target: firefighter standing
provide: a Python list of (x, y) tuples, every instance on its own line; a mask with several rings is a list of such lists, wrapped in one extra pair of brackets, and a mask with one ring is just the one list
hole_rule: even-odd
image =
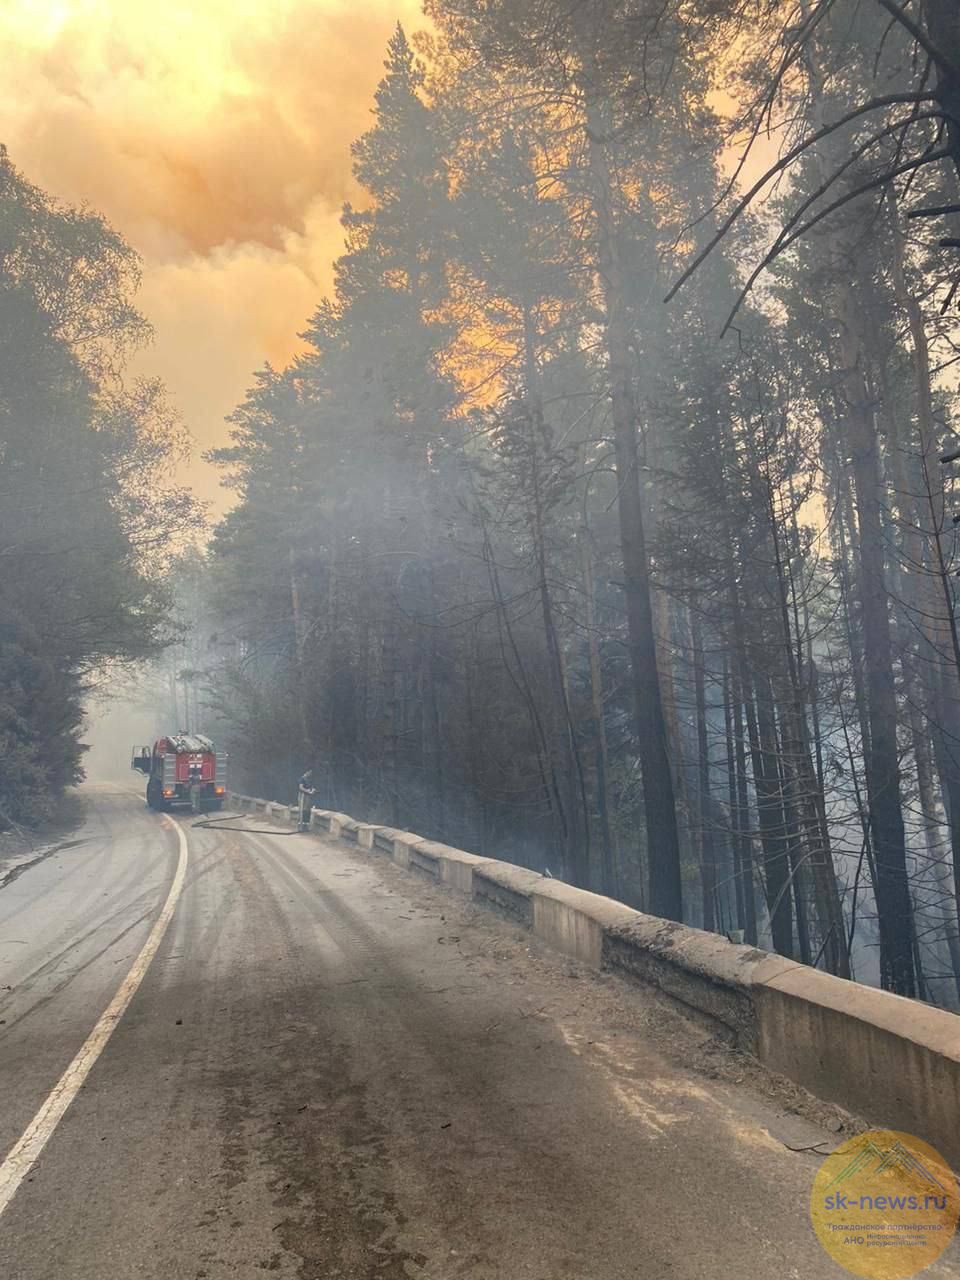
[(313, 773), (309, 768), (300, 778), (298, 784), (298, 803), (299, 809), (298, 830), (302, 832), (308, 829), (312, 804), (312, 798), (315, 794), (315, 789), (313, 785)]
[(202, 810), (201, 798), (202, 794), (201, 777), (202, 770), (199, 764), (191, 763), (189, 767), (189, 792), (192, 810), (194, 814), (199, 815)]

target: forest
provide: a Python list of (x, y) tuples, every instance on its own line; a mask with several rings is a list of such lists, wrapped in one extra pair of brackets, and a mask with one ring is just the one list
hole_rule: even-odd
[(129, 356), (149, 339), (149, 327), (133, 303), (140, 276), (136, 254), (97, 213), (63, 205), (27, 181), (0, 145), (0, 831), (33, 829), (54, 817), (65, 789), (83, 778), (83, 726), (86, 703), (109, 667), (113, 676), (160, 655), (179, 634), (170, 617), (175, 592), (162, 568), (165, 553), (199, 536), (203, 516), (190, 494), (171, 481), (171, 467), (180, 449), (175, 418), (158, 381), (123, 377)]
[[(352, 145), (363, 200), (343, 208), (344, 251), (289, 367), (264, 367), (230, 420), (230, 444), (212, 453), (235, 502), (202, 551), (171, 553), (158, 581), (143, 569), (142, 540), (181, 539), (197, 517), (186, 494), (157, 500), (151, 476), (169, 447), (156, 387), (118, 404), (110, 398), (110, 349), (136, 335), (124, 251), (94, 219), (52, 243), (59, 211), (4, 167), (0, 360), (0, 602), (20, 609), (0, 655), (28, 678), (1, 673), (3, 764), (75, 777), (84, 675), (96, 661), (152, 657), (156, 706), (182, 726), (211, 732), (230, 752), (234, 788), (288, 799), (303, 768), (314, 768), (320, 805), (526, 865), (664, 917), (729, 934), (838, 975), (960, 1009), (960, 643), (956, 619), (960, 243), (960, 9), (939, 0), (429, 0), (425, 33), (394, 32), (367, 131)], [(69, 379), (71, 456), (58, 444), (49, 465), (68, 468), (77, 503), (91, 472), (99, 486), (74, 568), (61, 545), (79, 510), (67, 502), (34, 539), (35, 489), (17, 479), (21, 447), (32, 477), (49, 463), (39, 423), (57, 423)], [(16, 306), (44, 333), (42, 378), (24, 377)], [(71, 251), (93, 264), (77, 280), (98, 302), (62, 294)], [(66, 722), (40, 735), (41, 702), (63, 687)], [(17, 601), (26, 566), (32, 578), (31, 604)], [(130, 450), (149, 455), (133, 486)]]

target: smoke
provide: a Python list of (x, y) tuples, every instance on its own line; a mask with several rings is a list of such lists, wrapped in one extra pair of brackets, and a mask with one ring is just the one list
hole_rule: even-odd
[(118, 783), (136, 790), (143, 790), (143, 775), (132, 772), (130, 763), (134, 747), (152, 743), (158, 735), (158, 721), (155, 709), (148, 709), (134, 700), (121, 697), (94, 701), (89, 709), (84, 734), (88, 749), (83, 759), (84, 772), (91, 782)]
[[(9, 0), (0, 13), (0, 47), (4, 68), (2, 140), (27, 178), (69, 202), (88, 204), (103, 212), (145, 259), (141, 307), (155, 326), (158, 342), (140, 361), (141, 369), (164, 377), (200, 449), (222, 442), (227, 434), (222, 418), (238, 403), (259, 364), (287, 362), (297, 349), (297, 333), (331, 282), (331, 263), (342, 247), (339, 211), (344, 200), (359, 198), (350, 170), (350, 144), (368, 125), (373, 91), (380, 76), (386, 41), (398, 18), (411, 29), (419, 23), (418, 6), (410, 0), (369, 0), (362, 9), (332, 0), (50, 0)], [(216, 497), (216, 477), (195, 457), (190, 478), (203, 496)]]

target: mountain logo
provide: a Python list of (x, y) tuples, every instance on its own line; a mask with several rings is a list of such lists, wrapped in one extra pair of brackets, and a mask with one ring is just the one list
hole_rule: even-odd
[(941, 1154), (918, 1137), (894, 1131), (875, 1129), (846, 1141), (825, 1159), (815, 1177), (810, 1202), (812, 1224), (821, 1244), (834, 1260), (850, 1272), (870, 1280), (908, 1280), (933, 1263), (951, 1243), (960, 1215), (960, 1190), (956, 1178)]
[(946, 1193), (946, 1188), (900, 1139), (884, 1152), (872, 1139), (867, 1141), (849, 1163), (828, 1185), (827, 1191), (866, 1170), (878, 1175), (888, 1170), (899, 1170), (910, 1178)]

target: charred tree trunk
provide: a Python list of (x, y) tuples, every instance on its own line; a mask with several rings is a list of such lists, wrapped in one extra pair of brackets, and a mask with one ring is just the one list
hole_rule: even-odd
[(937, 66), (937, 97), (943, 109), (947, 133), (957, 174), (960, 179), (960, 9), (954, 0), (927, 0), (922, 10), (931, 42), (942, 56), (942, 61)]

